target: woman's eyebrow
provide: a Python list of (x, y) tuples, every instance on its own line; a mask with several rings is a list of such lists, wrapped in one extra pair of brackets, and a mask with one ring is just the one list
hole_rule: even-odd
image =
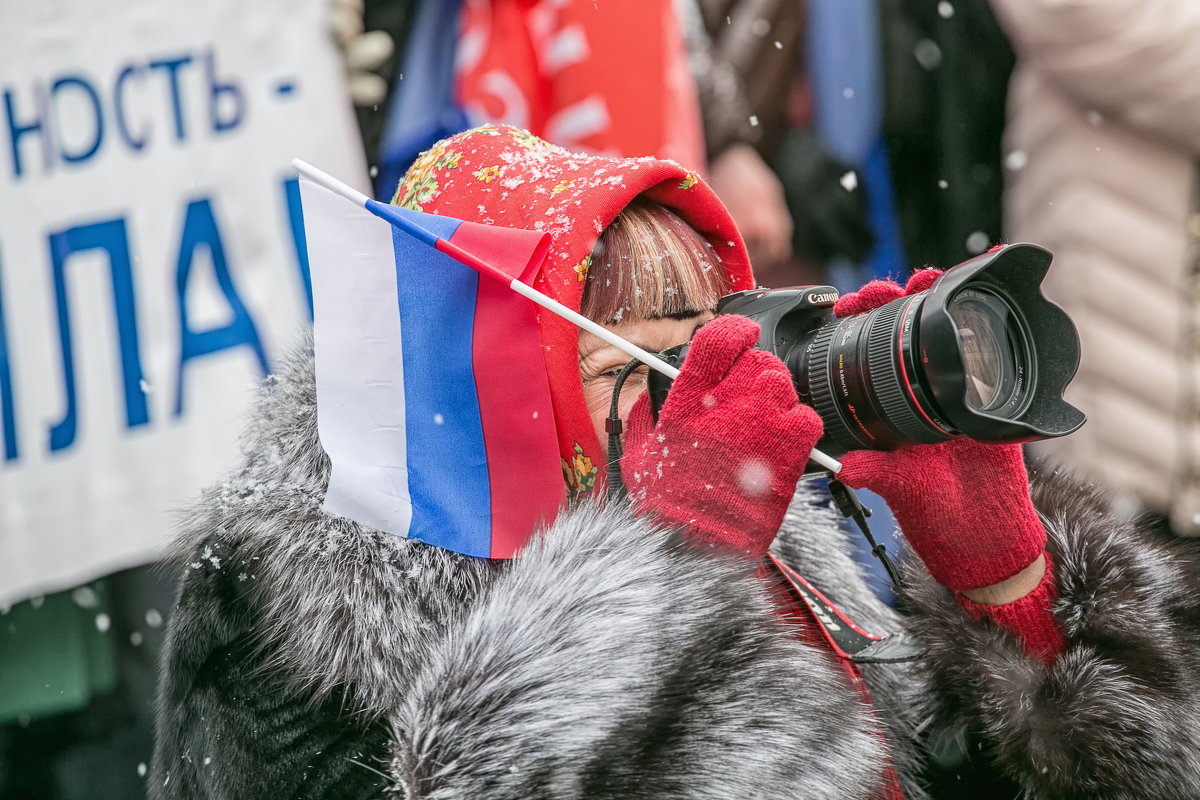
[[(579, 359), (581, 363), (589, 359), (593, 359), (597, 357), (609, 357), (609, 350), (613, 353), (620, 354), (627, 359), (632, 358), (626, 354), (621, 349), (614, 346), (609, 343), (605, 342), (585, 352), (581, 353)], [(640, 343), (632, 340), (627, 340), (643, 349), (649, 350), (650, 348), (644, 346)]]
[(581, 351), (579, 354), (579, 360), (581, 363), (586, 360), (605, 347), (610, 345), (602, 340), (585, 351)]
[[(607, 342), (579, 355), (579, 361), (581, 365), (590, 360), (596, 361), (611, 360), (615, 362), (619, 359), (621, 363), (627, 363), (635, 358)], [(645, 342), (632, 339), (627, 339), (633, 344), (649, 352), (658, 352), (655, 348)]]

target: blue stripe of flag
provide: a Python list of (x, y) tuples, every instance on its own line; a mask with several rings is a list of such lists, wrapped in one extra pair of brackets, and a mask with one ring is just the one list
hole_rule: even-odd
[[(491, 502), (487, 460), (473, 368), (472, 345), (479, 274), (399, 229), (393, 229), (402, 343), (409, 484), (413, 512), (408, 537), (468, 555), (486, 557), (491, 555)], [(432, 235), (449, 240), (461, 222), (455, 219), (426, 215), (423, 224)]]

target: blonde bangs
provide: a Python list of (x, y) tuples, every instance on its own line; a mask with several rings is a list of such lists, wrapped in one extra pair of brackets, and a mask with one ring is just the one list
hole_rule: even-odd
[(677, 215), (662, 205), (636, 198), (602, 234), (593, 251), (583, 295), (581, 313), (603, 325), (632, 320), (668, 318), (684, 318), (715, 309), (718, 299), (728, 291), (728, 282), (718, 257), (709, 243)]

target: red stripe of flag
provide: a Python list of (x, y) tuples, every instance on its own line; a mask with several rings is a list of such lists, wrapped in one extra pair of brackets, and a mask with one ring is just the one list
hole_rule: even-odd
[[(536, 319), (536, 306), (500, 282), (483, 276), (478, 284), (472, 353), (492, 500), (492, 558), (509, 558), (527, 541), (531, 530), (550, 519), (566, 498), (540, 333)], [(533, 232), (497, 228), (465, 222), (452, 234), (450, 242), (516, 279), (540, 263), (547, 237)], [(530, 253), (530, 236), (543, 237), (533, 259), (514, 263), (513, 254)], [(488, 348), (502, 340), (511, 356), (503, 362), (489, 356)]]

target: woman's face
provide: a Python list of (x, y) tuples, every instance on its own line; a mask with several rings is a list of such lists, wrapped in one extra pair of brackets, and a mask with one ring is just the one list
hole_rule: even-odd
[[(607, 434), (604, 423), (608, 416), (617, 375), (631, 359), (629, 355), (591, 333), (581, 330), (579, 338), (579, 361), (585, 399), (598, 441), (607, 449)], [(665, 319), (632, 321), (605, 326), (614, 333), (653, 354), (690, 340), (698, 327), (715, 316), (712, 312), (704, 312), (698, 315), (682, 319)], [(647, 388), (647, 367), (643, 364), (624, 382), (619, 403), (619, 412), (622, 423), (626, 420), (633, 405)]]

